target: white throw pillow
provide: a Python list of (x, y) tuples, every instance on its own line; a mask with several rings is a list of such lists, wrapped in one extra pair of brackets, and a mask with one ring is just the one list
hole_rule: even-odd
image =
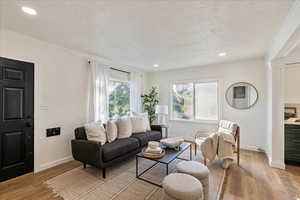
[(133, 116), (141, 117), (145, 118), (144, 119), (145, 126), (147, 131), (151, 131), (150, 121), (149, 120), (148, 113), (147, 112), (143, 113), (139, 113), (133, 112)]
[(132, 128), (131, 119), (128, 117), (124, 118), (121, 118), (117, 120), (118, 136), (118, 138), (127, 138), (131, 136), (132, 134)]
[(100, 141), (103, 146), (106, 142), (107, 141), (105, 128), (103, 127), (102, 123), (97, 122), (94, 122), (86, 124), (84, 126), (86, 133), (88, 141), (89, 140)]
[(109, 120), (107, 123), (106, 127), (107, 139), (108, 142), (113, 142), (118, 136), (118, 130), (116, 122), (116, 120)]
[(135, 133), (146, 132), (146, 126), (144, 117), (140, 116), (138, 117), (131, 117), (132, 129), (132, 133)]

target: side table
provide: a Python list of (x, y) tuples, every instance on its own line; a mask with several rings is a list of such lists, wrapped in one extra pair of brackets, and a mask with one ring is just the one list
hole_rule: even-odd
[(167, 124), (161, 124), (160, 126), (165, 129), (165, 138), (168, 138), (168, 131), (169, 125)]

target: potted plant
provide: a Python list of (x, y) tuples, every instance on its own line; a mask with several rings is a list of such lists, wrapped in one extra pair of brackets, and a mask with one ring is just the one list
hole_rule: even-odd
[(144, 112), (145, 110), (148, 114), (149, 119), (151, 126), (152, 124), (156, 118), (155, 112), (155, 108), (159, 101), (158, 98), (158, 94), (157, 89), (156, 87), (152, 87), (149, 91), (148, 93), (141, 95)]

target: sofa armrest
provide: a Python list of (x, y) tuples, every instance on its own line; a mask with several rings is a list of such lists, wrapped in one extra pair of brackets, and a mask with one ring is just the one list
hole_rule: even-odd
[(162, 127), (159, 125), (151, 125), (151, 130), (155, 131), (159, 131), (162, 132)]
[(102, 152), (101, 143), (99, 142), (87, 140), (78, 140), (74, 139), (71, 141), (72, 153), (72, 154), (75, 160), (98, 167), (101, 167), (102, 159)]

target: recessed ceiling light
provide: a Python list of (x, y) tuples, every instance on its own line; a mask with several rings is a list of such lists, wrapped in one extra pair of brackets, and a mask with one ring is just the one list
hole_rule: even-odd
[(218, 55), (222, 57), (226, 56), (226, 52), (222, 52), (218, 54)]
[(158, 67), (160, 66), (157, 64), (152, 65), (157, 68)]
[(29, 7), (23, 6), (22, 9), (22, 11), (30, 15), (36, 15), (37, 14), (36, 10)]

